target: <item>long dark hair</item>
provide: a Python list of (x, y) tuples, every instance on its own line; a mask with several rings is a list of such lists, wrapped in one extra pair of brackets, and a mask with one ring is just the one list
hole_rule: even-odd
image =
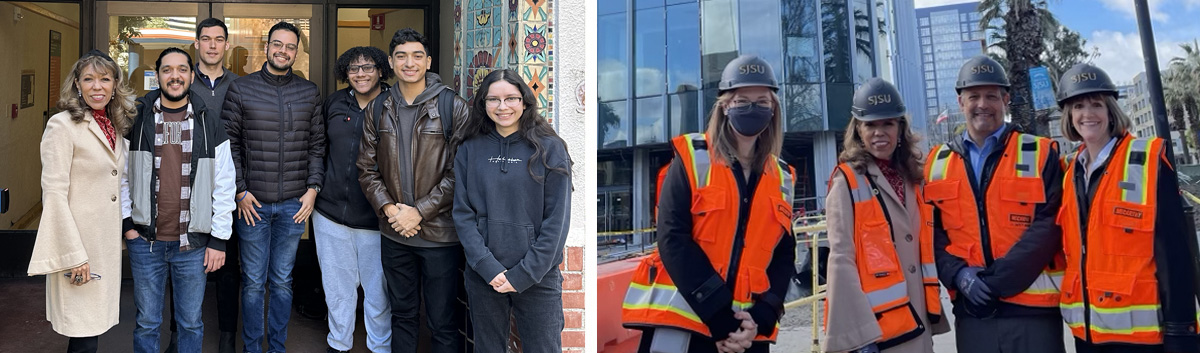
[[(542, 144), (541, 138), (546, 137), (556, 140), (562, 145), (565, 151), (567, 147), (565, 142), (538, 112), (537, 98), (530, 88), (516, 72), (508, 69), (500, 69), (492, 72), (482, 79), (471, 101), (471, 113), (462, 130), (461, 142), (476, 136), (486, 135), (496, 130), (495, 124), (487, 114), (487, 109), (485, 100), (491, 85), (496, 82), (503, 81), (515, 86), (521, 94), (524, 108), (518, 122), (518, 129), (515, 133), (534, 147), (535, 152), (529, 158), (528, 169), (531, 176), (539, 183), (544, 182), (544, 177), (536, 175), (533, 171), (533, 162), (539, 160), (548, 172), (558, 172), (571, 177), (568, 169), (549, 166), (546, 156), (547, 152)], [(568, 168), (574, 164), (567, 153)]]

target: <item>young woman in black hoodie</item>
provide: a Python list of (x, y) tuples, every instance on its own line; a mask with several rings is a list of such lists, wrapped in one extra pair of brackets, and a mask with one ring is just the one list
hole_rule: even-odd
[(561, 295), (562, 277), (557, 266), (563, 260), (563, 249), (569, 225), (572, 163), (564, 142), (543, 117), (538, 114), (537, 97), (518, 74), (510, 70), (497, 70), (486, 76), (481, 82), (473, 99), (471, 117), (462, 130), (462, 143), (458, 147), (454, 165), (455, 185), (453, 216), (457, 232), (466, 254), (465, 285), (470, 303), (476, 352), (505, 352), (509, 334), (509, 313), (515, 308), (515, 320), (525, 352), (561, 352), (561, 333), (564, 324)]

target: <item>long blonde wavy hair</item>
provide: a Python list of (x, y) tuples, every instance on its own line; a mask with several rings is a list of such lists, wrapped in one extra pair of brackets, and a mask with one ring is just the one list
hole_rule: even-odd
[(120, 67), (115, 62), (100, 56), (87, 56), (78, 60), (74, 65), (63, 82), (57, 106), (61, 110), (69, 112), (73, 121), (77, 123), (83, 122), (85, 117), (92, 109), (82, 100), (77, 81), (85, 69), (90, 68), (100, 74), (110, 74), (113, 78), (113, 97), (106, 107), (107, 118), (111, 120), (114, 129), (118, 135), (124, 135), (129, 129), (136, 114), (134, 92), (128, 85)]
[[(897, 146), (891, 157), (891, 167), (897, 170), (902, 177), (910, 184), (920, 184), (923, 179), (923, 161), (922, 154), (917, 144), (920, 140), (919, 136), (910, 129), (907, 116), (901, 116), (898, 121), (899, 137)], [(865, 148), (863, 140), (858, 131), (863, 122), (852, 115), (844, 136), (843, 149), (838, 158), (840, 163), (847, 163), (858, 173), (866, 175), (868, 164), (873, 162), (874, 156)]]

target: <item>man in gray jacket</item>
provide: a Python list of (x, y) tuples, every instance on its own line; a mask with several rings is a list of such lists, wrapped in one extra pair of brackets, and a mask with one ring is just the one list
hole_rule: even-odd
[[(288, 22), (279, 22), (269, 30), (266, 48), (267, 61), (261, 70), (239, 78), (229, 86), (222, 114), (231, 143), (233, 157), (237, 170), (237, 189), (238, 219), (233, 222), (239, 235), (244, 288), (242, 293), (244, 353), (261, 352), (265, 324), (270, 352), (284, 352), (292, 299), (292, 273), (300, 238), (323, 183), (325, 146), (325, 132), (320, 93), (317, 85), (294, 74), (292, 68), (299, 51), (300, 30)], [(268, 311), (264, 296), (268, 282), (271, 288)]]

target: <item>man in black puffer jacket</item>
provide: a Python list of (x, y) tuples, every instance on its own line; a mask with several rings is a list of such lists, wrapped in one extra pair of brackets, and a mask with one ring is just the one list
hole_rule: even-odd
[(264, 330), (264, 297), (266, 282), (270, 283), (271, 295), (267, 321), (270, 351), (284, 351), (292, 300), (291, 275), (301, 235), (323, 182), (323, 159), (326, 147), (321, 94), (316, 84), (294, 75), (291, 68), (298, 53), (300, 31), (291, 23), (279, 22), (270, 29), (266, 52), (268, 60), (260, 71), (239, 78), (230, 85), (224, 105), (222, 117), (226, 122), (236, 172), (238, 218), (234, 223), (240, 238), (244, 288), (242, 294), (244, 351), (250, 353), (261, 351)]

